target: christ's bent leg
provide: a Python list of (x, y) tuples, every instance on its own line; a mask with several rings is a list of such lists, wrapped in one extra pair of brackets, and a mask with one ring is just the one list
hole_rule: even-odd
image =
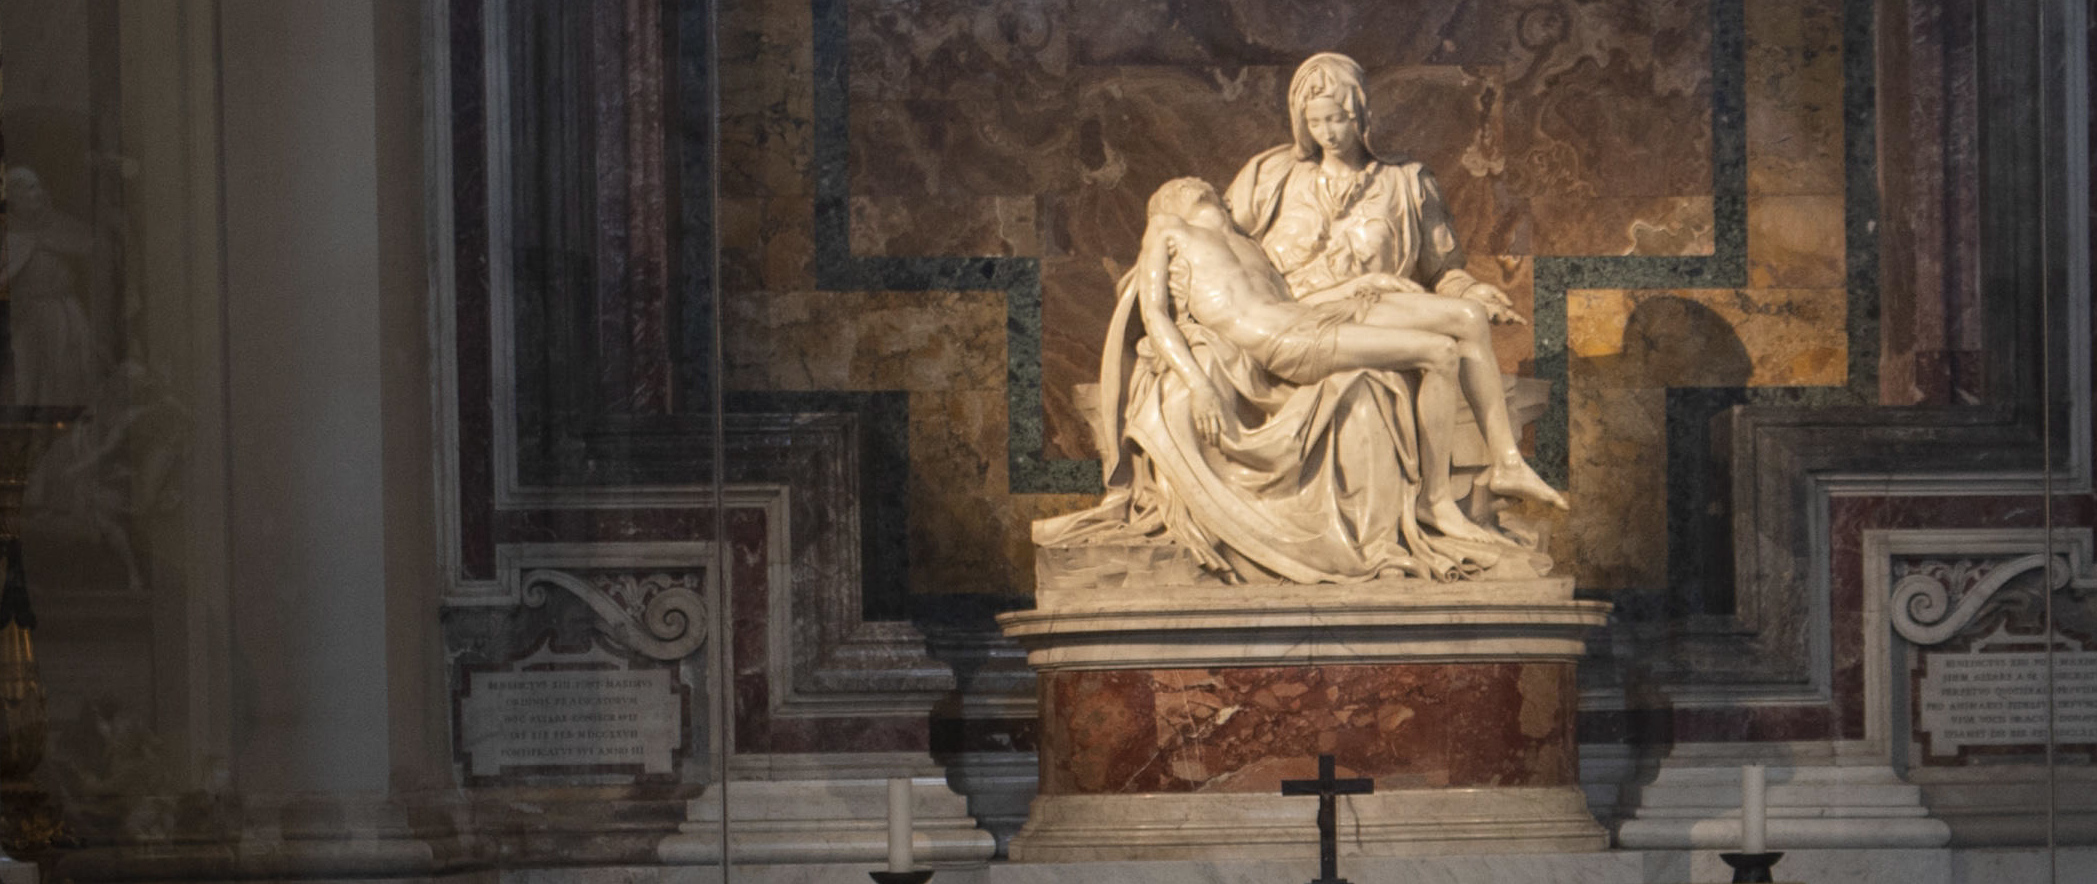
[(1485, 307), (1474, 302), (1429, 295), (1388, 294), (1366, 316), (1367, 322), (1390, 330), (1386, 333), (1414, 335), (1423, 330), (1446, 333), (1455, 343), (1459, 358), (1458, 379), (1495, 460), (1486, 478), (1488, 488), (1497, 494), (1542, 502), (1560, 509), (1568, 508), (1563, 496), (1546, 484), (1523, 459), (1508, 416), (1502, 380), (1490, 344), (1490, 328)]

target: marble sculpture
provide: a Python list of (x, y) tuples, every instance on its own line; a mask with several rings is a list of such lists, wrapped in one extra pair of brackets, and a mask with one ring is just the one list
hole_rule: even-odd
[[(1104, 351), (1096, 423), (1107, 493), (1094, 509), (1036, 522), (1035, 541), (1045, 547), (1170, 541), (1223, 582), (1355, 582), (1381, 578), (1534, 577), (1549, 566), (1530, 536), (1497, 523), (1495, 498), (1517, 498), (1563, 509), (1567, 503), (1521, 458), (1508, 392), (1491, 349), (1489, 323), (1522, 322), (1503, 291), (1470, 275), (1433, 177), (1423, 165), (1371, 149), (1362, 69), (1347, 57), (1325, 52), (1303, 62), (1287, 93), (1294, 141), (1253, 156), (1222, 196), (1198, 178), (1172, 180), (1155, 192), (1139, 261), (1123, 279)], [(1517, 405), (1533, 405), (1533, 388), (1515, 393)]]

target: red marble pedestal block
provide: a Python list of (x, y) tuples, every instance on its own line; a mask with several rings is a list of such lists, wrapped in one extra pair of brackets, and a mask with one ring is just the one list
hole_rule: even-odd
[(1336, 809), (1344, 856), (1599, 850), (1608, 836), (1589, 813), (1577, 781), (1575, 668), (1588, 631), (1605, 623), (1607, 604), (1574, 599), (1569, 578), (1446, 584), (1396, 580), (1350, 585), (1182, 586), (1118, 585), (1037, 592), (1037, 609), (1000, 616), (1006, 632), (1024, 645), (1041, 680), (1041, 790), (1010, 852), (1023, 862), (1162, 859), (1311, 858), (1318, 856), (1317, 799), (1281, 795), (1281, 781), (1315, 778), (1321, 754), (1334, 755), (1339, 775), (1372, 779), (1374, 793), (1343, 796)]
[(1318, 754), (1333, 753), (1342, 776), (1373, 778), (1376, 790), (1577, 785), (1574, 727), (1577, 696), (1573, 664), (1560, 662), (1459, 662), (1441, 663), (1061, 671), (1042, 674), (1042, 795), (1214, 792), (1279, 794), (1281, 780), (1316, 777)]

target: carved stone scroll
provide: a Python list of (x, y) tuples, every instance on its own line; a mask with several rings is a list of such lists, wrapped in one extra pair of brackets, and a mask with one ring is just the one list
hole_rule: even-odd
[(654, 659), (672, 661), (689, 656), (705, 644), (707, 617), (693, 577), (666, 573), (594, 575), (587, 579), (556, 569), (536, 569), (525, 574), (522, 581), (523, 603), (536, 608), (547, 603), (546, 586), (554, 586), (575, 596), (589, 606), (602, 620), (602, 632), (620, 645)]

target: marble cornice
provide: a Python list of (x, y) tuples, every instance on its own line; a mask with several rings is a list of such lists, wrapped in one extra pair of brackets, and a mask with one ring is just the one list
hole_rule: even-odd
[(999, 615), (1006, 634), (1028, 649), (1028, 664), (1038, 670), (1233, 667), (1277, 665), (1576, 660), (1584, 653), (1586, 633), (1607, 623), (1608, 603), (1573, 599), (1571, 578), (1438, 585), (1414, 580), (1385, 580), (1353, 585), (1196, 587), (1154, 587), (1110, 593), (1050, 592), (1038, 596), (1036, 609)]

